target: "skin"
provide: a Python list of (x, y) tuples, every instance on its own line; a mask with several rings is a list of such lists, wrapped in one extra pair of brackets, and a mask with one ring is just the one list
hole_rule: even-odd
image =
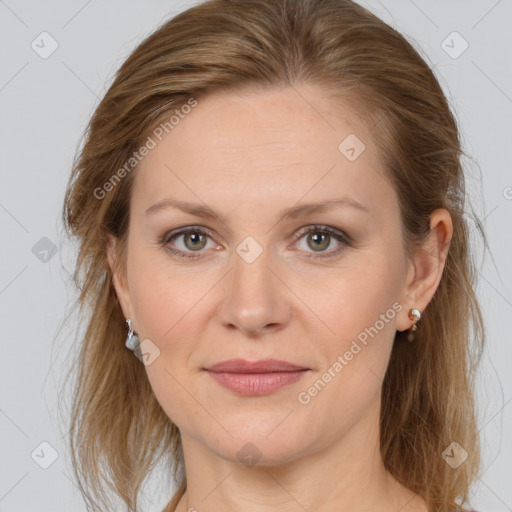
[[(126, 270), (115, 271), (115, 239), (109, 245), (109, 261), (114, 272), (114, 284), (125, 316), (130, 319), (141, 340), (149, 339), (161, 352), (145, 369), (160, 406), (181, 431), (188, 488), (176, 510), (219, 511), (338, 511), (417, 512), (427, 510), (422, 499), (400, 485), (384, 468), (378, 447), (381, 389), (396, 331), (408, 329), (414, 324), (406, 315), (412, 306), (424, 312), (439, 284), (452, 233), (451, 217), (444, 208), (432, 213), (429, 242), (407, 261), (402, 244), (398, 199), (394, 189), (384, 176), (371, 134), (348, 109), (317, 87), (303, 85), (299, 87), (208, 95), (145, 157), (136, 173), (131, 204)], [(264, 397), (244, 397), (221, 387), (202, 368), (237, 356), (252, 361), (272, 357), (310, 368), (301, 380)], [(402, 307), (307, 405), (296, 398), (318, 380), (365, 328), (371, 326), (397, 302)], [(320, 202), (347, 196), (367, 207), (367, 212), (344, 206), (276, 222), (280, 210), (306, 202)], [(198, 217), (171, 207), (145, 215), (146, 209), (167, 197), (212, 207), (226, 217), (226, 222)], [(158, 236), (185, 226), (201, 226), (209, 231), (205, 241), (179, 236), (167, 244), (199, 258), (186, 260), (172, 255), (158, 242)], [(308, 226), (329, 226), (349, 235), (354, 241), (348, 246), (332, 237), (319, 249), (308, 237)], [(354, 161), (349, 161), (338, 149), (339, 144), (353, 132), (367, 147)], [(235, 249), (249, 236), (257, 240), (263, 252), (250, 264)], [(260, 457), (254, 466), (245, 466), (236, 455), (248, 442), (256, 446)], [(323, 260), (314, 256), (331, 253), (344, 244), (343, 251)]]

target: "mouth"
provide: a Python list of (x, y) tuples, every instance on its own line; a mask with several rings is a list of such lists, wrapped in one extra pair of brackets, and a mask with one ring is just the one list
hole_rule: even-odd
[(269, 359), (252, 362), (241, 359), (234, 359), (225, 361), (204, 369), (216, 383), (227, 389), (238, 394), (246, 396), (260, 396), (270, 394), (301, 379), (311, 369), (284, 361)]

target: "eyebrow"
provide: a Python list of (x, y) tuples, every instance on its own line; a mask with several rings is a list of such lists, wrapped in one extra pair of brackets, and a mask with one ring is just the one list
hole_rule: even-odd
[[(368, 208), (351, 198), (346, 197), (328, 200), (319, 203), (303, 203), (281, 211), (277, 218), (278, 223), (288, 219), (299, 216), (304, 216), (313, 213), (321, 213), (335, 206), (342, 207), (350, 207), (369, 214), (370, 212)], [(228, 223), (225, 216), (205, 204), (196, 204), (170, 198), (166, 198), (151, 206), (145, 212), (146, 216), (171, 207), (181, 210), (192, 215), (204, 218), (214, 219), (224, 224)]]

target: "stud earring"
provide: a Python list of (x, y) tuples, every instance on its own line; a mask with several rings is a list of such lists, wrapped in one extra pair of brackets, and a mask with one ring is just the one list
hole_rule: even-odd
[(126, 322), (128, 326), (128, 334), (126, 339), (125, 346), (129, 349), (133, 351), (139, 346), (140, 342), (138, 335), (134, 332), (131, 325), (131, 320), (126, 318)]
[(410, 320), (414, 322), (407, 337), (408, 341), (412, 342), (414, 338), (414, 333), (417, 329), (417, 327), (416, 323), (420, 320), (421, 316), (421, 312), (417, 309), (413, 308), (409, 310), (408, 317)]

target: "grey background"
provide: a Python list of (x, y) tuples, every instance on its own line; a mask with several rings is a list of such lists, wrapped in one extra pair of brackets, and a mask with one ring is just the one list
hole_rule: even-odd
[[(0, 214), (1, 243), (0, 258), (0, 302), (2, 343), (0, 401), (0, 512), (85, 511), (85, 507), (73, 482), (67, 446), (66, 399), (58, 396), (75, 341), (74, 316), (69, 326), (58, 331), (76, 295), (68, 283), (73, 261), (73, 249), (63, 238), (59, 217), (65, 188), (74, 155), (86, 123), (111, 81), (113, 74), (132, 48), (163, 21), (193, 2), (132, 0), (119, 2), (53, 0), (45, 2), (14, 0), (0, 0), (0, 120), (1, 161)], [(468, 194), (487, 231), (491, 253), (478, 252), (480, 284), (477, 291), (484, 310), (488, 339), (477, 388), (483, 452), (483, 475), (474, 488), (474, 504), (480, 512), (512, 511), (512, 382), (510, 364), (512, 357), (508, 320), (512, 313), (512, 275), (510, 266), (512, 202), (512, 174), (510, 164), (512, 97), (512, 0), (413, 0), (386, 0), (361, 2), (411, 40), (432, 65), (452, 105), (461, 126), (464, 148), (471, 157), (465, 161), (468, 180)], [(144, 511), (160, 511), (173, 489), (160, 496), (150, 486)], [(51, 48), (48, 37), (43, 45), (39, 36), (45, 30), (59, 43), (56, 51), (44, 60), (30, 45), (34, 40), (41, 51)], [(464, 42), (451, 34), (456, 30), (470, 46), (460, 55)]]

